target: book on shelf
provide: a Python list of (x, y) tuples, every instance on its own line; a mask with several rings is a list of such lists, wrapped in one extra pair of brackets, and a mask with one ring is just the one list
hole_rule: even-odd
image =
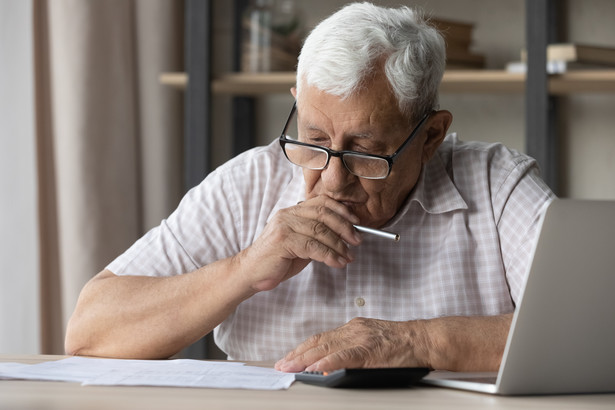
[[(551, 74), (563, 73), (568, 71), (584, 69), (591, 70), (603, 69), (615, 67), (615, 48), (611, 47), (569, 43), (556, 43), (547, 45), (547, 72)], [(526, 63), (527, 59), (527, 52), (524, 48), (521, 52), (521, 61), (510, 63), (509, 71), (516, 70), (521, 70)]]
[(485, 64), (485, 56), (474, 53), (470, 50), (472, 44), (474, 25), (470, 23), (449, 20), (437, 18), (432, 18), (430, 22), (441, 34), (445, 40), (447, 60), (446, 69), (477, 69), (484, 68)]
[(472, 37), (474, 28), (473, 24), (436, 18), (432, 18), (430, 22), (442, 35), (448, 44), (452, 44), (456, 47), (467, 49), (469, 48), (472, 42)]
[(600, 46), (594, 46), (582, 44), (551, 44), (547, 46), (547, 60), (552, 61), (559, 61), (594, 64), (599, 64), (615, 66), (615, 48)]

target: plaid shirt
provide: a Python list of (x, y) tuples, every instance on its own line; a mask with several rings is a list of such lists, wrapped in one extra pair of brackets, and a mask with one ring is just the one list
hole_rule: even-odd
[[(234, 360), (278, 360), (311, 335), (337, 327), (357, 316), (399, 321), (457, 315), (494, 315), (512, 312), (519, 297), (528, 270), (540, 216), (553, 194), (539, 177), (536, 162), (531, 158), (498, 144), (464, 143), (453, 134), (448, 136), (434, 157), (425, 166), (417, 184), (395, 217), (383, 228), (401, 234), (399, 243), (366, 234), (353, 262), (344, 269), (335, 269), (314, 261), (299, 274), (270, 291), (260, 293), (243, 302), (215, 331), (215, 342)], [(189, 272), (217, 260), (231, 256), (250, 246), (277, 210), (294, 205), (306, 197), (302, 170), (287, 161), (275, 140), (270, 145), (253, 149), (233, 159), (210, 174), (203, 182), (188, 193), (175, 211), (108, 266), (109, 270), (119, 275), (169, 276)]]

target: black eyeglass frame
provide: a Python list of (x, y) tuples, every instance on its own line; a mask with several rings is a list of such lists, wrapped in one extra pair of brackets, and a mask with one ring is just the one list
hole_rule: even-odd
[[(426, 121), (435, 111), (431, 111), (423, 116), (423, 117), (415, 127), (407, 138), (392, 155), (385, 155), (371, 154), (348, 150), (336, 151), (325, 147), (286, 138), (287, 129), (291, 122), (292, 117), (296, 111), (296, 101), (295, 101), (279, 138), (280, 145), (287, 159), (296, 166), (301, 166), (291, 161), (286, 152), (285, 144), (293, 144), (322, 150), (327, 153), (327, 159), (325, 165), (321, 168), (315, 170), (322, 170), (327, 168), (332, 156), (339, 157), (347, 170), (358, 177), (368, 179), (385, 179), (390, 175), (392, 167), (396, 159), (416, 136)], [(388, 171), (386, 175), (381, 177), (367, 177), (358, 175), (351, 171), (344, 160), (344, 155), (348, 154), (356, 156), (386, 160), (388, 164)]]

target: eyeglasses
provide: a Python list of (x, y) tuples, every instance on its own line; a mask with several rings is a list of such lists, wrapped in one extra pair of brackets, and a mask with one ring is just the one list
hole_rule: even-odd
[(419, 122), (399, 148), (391, 155), (387, 156), (363, 153), (354, 151), (337, 151), (321, 146), (301, 142), (287, 135), (290, 124), (292, 123), (296, 113), (296, 101), (292, 108), (279, 139), (280, 144), (287, 159), (294, 164), (312, 170), (322, 170), (328, 167), (331, 156), (339, 157), (346, 168), (352, 174), (365, 179), (383, 179), (387, 178), (397, 157), (409, 144), (414, 138), (432, 112), (426, 114)]

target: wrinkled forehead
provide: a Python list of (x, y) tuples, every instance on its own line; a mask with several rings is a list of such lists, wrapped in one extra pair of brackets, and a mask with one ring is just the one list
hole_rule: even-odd
[(301, 92), (297, 96), (297, 106), (298, 114), (303, 125), (314, 124), (327, 124), (331, 127), (338, 127), (346, 125), (357, 127), (357, 133), (362, 126), (365, 132), (374, 131), (393, 132), (399, 129), (408, 129), (409, 122), (399, 109), (395, 98), (386, 85), (376, 81), (352, 96), (342, 97), (320, 90), (316, 87), (303, 85)]

